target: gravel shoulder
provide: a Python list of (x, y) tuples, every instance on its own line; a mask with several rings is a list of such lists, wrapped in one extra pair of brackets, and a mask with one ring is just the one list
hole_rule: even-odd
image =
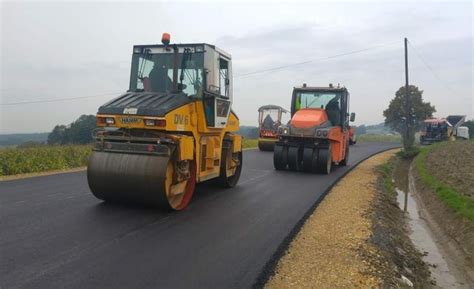
[(420, 259), (421, 255), (411, 245), (405, 231), (403, 214), (398, 207), (394, 193), (389, 191), (390, 197), (386, 197), (378, 170), (381, 165), (387, 163), (394, 155), (397, 150), (392, 150), (377, 155), (365, 161), (346, 176), (334, 187), (308, 219), (289, 246), (285, 254), (278, 262), (274, 274), (266, 284), (265, 288), (373, 288), (399, 286), (402, 273), (404, 266), (410, 269), (424, 272), (420, 278), (421, 282), (428, 282), (429, 274), (425, 264)]

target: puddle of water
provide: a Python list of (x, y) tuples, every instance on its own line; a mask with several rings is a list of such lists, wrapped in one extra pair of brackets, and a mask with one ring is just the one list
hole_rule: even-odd
[[(410, 192), (408, 195), (407, 209), (407, 213), (409, 217), (410, 237), (416, 248), (421, 252), (427, 252), (427, 255), (422, 258), (428, 264), (434, 266), (429, 266), (430, 268), (432, 278), (436, 281), (436, 285), (442, 288), (448, 289), (453, 288), (470, 288), (468, 284), (460, 283), (450, 270), (447, 262), (442, 253), (439, 246), (436, 242), (433, 234), (425, 220), (420, 217), (416, 200)], [(397, 199), (400, 209), (403, 210), (405, 198), (405, 192), (397, 188), (396, 187)]]

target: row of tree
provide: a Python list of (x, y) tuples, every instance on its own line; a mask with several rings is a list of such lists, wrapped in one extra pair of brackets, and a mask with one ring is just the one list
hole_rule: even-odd
[(48, 136), (47, 143), (53, 145), (62, 144), (86, 144), (92, 142), (92, 133), (96, 126), (96, 119), (94, 115), (81, 115), (77, 120), (68, 125), (56, 125), (53, 130)]

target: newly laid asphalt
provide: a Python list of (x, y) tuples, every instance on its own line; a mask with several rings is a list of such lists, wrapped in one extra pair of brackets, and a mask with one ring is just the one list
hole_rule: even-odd
[(0, 288), (223, 288), (248, 288), (253, 286), (265, 266), (292, 229), (335, 181), (357, 162), (380, 151), (397, 146), (389, 143), (366, 143), (353, 146), (350, 152), (351, 159), (348, 167), (338, 167), (328, 176), (273, 170), (272, 152), (245, 151), (243, 172), (238, 186), (231, 189), (222, 189), (208, 185), (199, 185), (189, 208), (180, 212), (159, 211), (154, 209), (106, 204), (94, 198), (88, 187), (85, 172), (71, 173), (0, 182)]

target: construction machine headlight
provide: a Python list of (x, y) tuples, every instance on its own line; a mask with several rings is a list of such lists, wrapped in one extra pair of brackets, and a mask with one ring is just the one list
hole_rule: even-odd
[(145, 125), (148, 126), (155, 126), (155, 120), (153, 119), (145, 119), (144, 122), (145, 120)]
[(322, 138), (327, 138), (328, 136), (328, 130), (322, 129), (316, 131), (316, 136)]
[(279, 130), (279, 134), (284, 135), (285, 135), (289, 134), (289, 130), (288, 127), (280, 127)]
[(166, 120), (164, 119), (144, 119), (145, 126), (154, 126), (165, 127), (166, 125)]

